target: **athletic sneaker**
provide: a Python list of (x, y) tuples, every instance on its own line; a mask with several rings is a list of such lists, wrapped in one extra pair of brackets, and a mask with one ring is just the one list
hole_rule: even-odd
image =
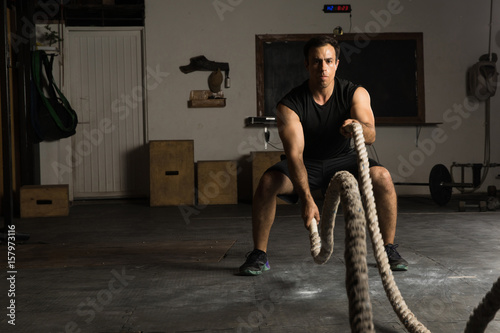
[(385, 246), (385, 250), (387, 254), (391, 270), (394, 271), (407, 271), (408, 269), (408, 262), (402, 258), (396, 249), (398, 246), (398, 244), (388, 244), (386, 245)]
[(239, 271), (241, 275), (252, 276), (259, 275), (263, 272), (269, 270), (270, 268), (266, 253), (257, 249), (255, 249), (247, 254), (247, 258), (244, 264), (240, 266)]

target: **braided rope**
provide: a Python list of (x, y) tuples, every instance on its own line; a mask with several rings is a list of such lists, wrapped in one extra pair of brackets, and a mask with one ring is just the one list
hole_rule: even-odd
[(371, 178), (369, 172), (369, 168), (368, 155), (366, 149), (361, 125), (353, 122), (354, 140), (355, 146), (358, 153), (358, 165), (361, 185), (361, 192), (366, 209), (366, 218), (372, 242), (373, 249), (379, 271), (386, 294), (395, 312), (400, 320), (411, 333), (431, 333), (416, 317), (410, 310), (406, 304), (394, 280), (392, 273), (384, 247), (384, 243), (380, 232)]
[[(394, 280), (388, 261), (379, 227), (372, 183), (370, 178), (368, 156), (365, 145), (361, 125), (353, 122), (352, 127), (355, 146), (358, 153), (358, 163), (361, 191), (359, 191), (356, 180), (350, 173), (343, 171), (336, 173), (329, 184), (322, 212), (321, 237), (318, 233), (317, 222), (313, 219), (310, 228), (311, 253), (316, 263), (323, 264), (327, 262), (333, 251), (333, 231), (338, 204), (341, 200), (346, 222), (346, 246), (345, 250), (346, 270), (346, 285), (349, 301), (349, 317), (352, 332), (374, 332), (370, 300), (369, 300), (364, 219), (361, 218), (364, 213), (366, 219), (378, 268), (386, 294), (399, 319), (410, 333), (431, 333), (422, 323), (421, 324), (407, 306)], [(464, 332), (469, 333), (483, 333), (487, 326), (500, 308), (500, 277), (471, 315)]]
[(485, 296), (478, 306), (471, 315), (464, 331), (466, 333), (480, 333), (484, 332), (489, 322), (494, 319), (495, 315), (500, 309), (500, 277), (493, 285), (491, 289)]
[(323, 264), (328, 261), (333, 251), (333, 232), (338, 205), (341, 201), (346, 223), (345, 227), (346, 233), (345, 242), (346, 246), (344, 255), (346, 264), (346, 287), (349, 303), (349, 319), (352, 332), (374, 332), (370, 298), (369, 294), (366, 243), (365, 215), (357, 181), (348, 171), (340, 171), (333, 177), (325, 194), (325, 206), (330, 209), (323, 209), (321, 228), (322, 242), (317, 231), (317, 224), (315, 220), (311, 223), (312, 230), (310, 234), (311, 244), (311, 252), (316, 263)]
[[(394, 280), (388, 261), (378, 223), (372, 184), (369, 172), (369, 164), (361, 125), (353, 123), (353, 133), (354, 141), (358, 154), (358, 159), (360, 186), (363, 204), (357, 203), (343, 202), (343, 209), (348, 211), (356, 205), (358, 210), (365, 206), (365, 216), (368, 226), (379, 271), (385, 291), (392, 306), (401, 321), (411, 333), (431, 333), (425, 326), (420, 323), (408, 308)], [(327, 200), (332, 200), (325, 196), (325, 202), (322, 213), (321, 240), (315, 229), (316, 222), (310, 224), (314, 226), (310, 229), (311, 252), (315, 262), (326, 262), (331, 254), (331, 250), (327, 256), (327, 249), (333, 249), (333, 225), (329, 216), (331, 211), (337, 211), (338, 200), (336, 205)], [(356, 264), (354, 268), (352, 262), (346, 261), (347, 268), (353, 267), (355, 278), (353, 283), (346, 281), (347, 288), (354, 288), (357, 281), (363, 281), (367, 271), (366, 258), (363, 263)], [(362, 254), (366, 257), (366, 243), (354, 245), (346, 242), (346, 257), (354, 253), (359, 258), (358, 254)], [(351, 317), (372, 317), (361, 314), (350, 315), (352, 332), (362, 332), (354, 327)], [(358, 310), (371, 312), (371, 307), (361, 306)], [(345, 214), (346, 228), (349, 223), (349, 216)], [(346, 275), (346, 280), (353, 278), (349, 272)], [(337, 181), (337, 173), (332, 180), (334, 185)], [(356, 291), (348, 290), (349, 298), (351, 293), (356, 293)], [(321, 244), (321, 250), (318, 254), (318, 244)], [(328, 216), (325, 223), (324, 215)], [(346, 236), (352, 231), (346, 231)], [(363, 299), (369, 299), (366, 294)], [(330, 228), (324, 224), (331, 224)], [(352, 259), (353, 262), (360, 259)]]

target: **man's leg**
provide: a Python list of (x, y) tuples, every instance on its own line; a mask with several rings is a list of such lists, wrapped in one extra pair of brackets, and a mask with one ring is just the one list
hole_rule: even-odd
[(397, 219), (397, 197), (390, 173), (383, 167), (375, 166), (370, 168), (370, 174), (372, 179), (374, 195), (377, 208), (378, 218), (380, 226), (380, 230), (384, 241), (384, 245), (393, 244), (395, 238)]
[(399, 270), (406, 271), (408, 268), (408, 264), (399, 254), (396, 249), (398, 247), (394, 243), (397, 220), (397, 197), (390, 173), (385, 168), (378, 166), (370, 167), (370, 174), (372, 179), (374, 195), (376, 203), (380, 230), (381, 232), (385, 247), (386, 252), (388, 256), (390, 265), (392, 270)]
[(254, 250), (247, 255), (247, 259), (239, 270), (241, 275), (258, 275), (265, 271), (270, 269), (266, 252), (271, 228), (275, 218), (277, 195), (282, 194), (289, 194), (293, 193), (293, 186), (289, 178), (281, 172), (272, 170), (266, 172), (261, 178), (253, 198), (252, 217), (252, 230), (254, 245)]
[(289, 178), (281, 172), (275, 171), (268, 171), (262, 176), (253, 198), (252, 215), (252, 229), (254, 245), (254, 248), (266, 252), (270, 231), (275, 218), (277, 199), (277, 195), (282, 194), (291, 194), (293, 191), (293, 186)]

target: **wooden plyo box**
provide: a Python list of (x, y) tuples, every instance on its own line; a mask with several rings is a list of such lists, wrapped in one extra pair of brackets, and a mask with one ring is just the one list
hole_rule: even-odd
[(193, 140), (167, 140), (165, 141), (150, 141), (149, 145), (150, 161), (150, 206), (192, 205), (194, 205), (195, 197), (194, 153), (194, 144)]
[(40, 217), (68, 216), (69, 212), (69, 200), (68, 185), (27, 185), (20, 188), (20, 212), (21, 218)]
[[(253, 188), (252, 196), (254, 195), (260, 180), (262, 176), (267, 169), (281, 160), (281, 156), (285, 153), (282, 151), (260, 151), (251, 153), (252, 169), (252, 190)], [(278, 198), (277, 203), (280, 204), (285, 204), (286, 202)]]
[(197, 186), (198, 204), (208, 205), (225, 204), (237, 204), (237, 161), (197, 161), (197, 178), (198, 182)]

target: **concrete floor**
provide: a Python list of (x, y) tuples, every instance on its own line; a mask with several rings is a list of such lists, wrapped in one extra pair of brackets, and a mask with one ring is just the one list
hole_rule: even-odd
[[(6, 293), (8, 288), (6, 270), (0, 272), (1, 307), (5, 313), (0, 316), (0, 332), (211, 332), (349, 332), (347, 299), (344, 284), (344, 224), (342, 214), (337, 217), (334, 254), (328, 263), (322, 266), (314, 264), (310, 256), (308, 235), (301, 221), (298, 206), (279, 206), (268, 252), (272, 270), (258, 277), (243, 277), (235, 274), (251, 247), (251, 206), (246, 204), (200, 207), (184, 213), (177, 207), (148, 207), (147, 201), (124, 202), (80, 202), (71, 207), (69, 217), (23, 219), (17, 221), (17, 231), (31, 234), (30, 241), (16, 246), (18, 253), (31, 244), (85, 244), (89, 246), (116, 245), (130, 255), (129, 243), (157, 243), (184, 240), (236, 240), (219, 262), (151, 262), (148, 257), (134, 256), (124, 264), (118, 264), (120, 255), (102, 260), (115, 259), (113, 264), (97, 264), (80, 267), (56, 267), (22, 268), (22, 259), (18, 254), (15, 292), (16, 312), (16, 326), (8, 325)], [(408, 272), (394, 272), (397, 284), (411, 310), (433, 333), (462, 332), (469, 315), (500, 275), (500, 211), (458, 213), (458, 196), (445, 207), (439, 207), (428, 197), (400, 198), (397, 240), (401, 254), (411, 264)], [(376, 332), (406, 332), (386, 299), (369, 245), (368, 262), (373, 313)], [(500, 313), (488, 327), (487, 332), (500, 332)], [(7, 249), (3, 243), (0, 250), (5, 258)]]

